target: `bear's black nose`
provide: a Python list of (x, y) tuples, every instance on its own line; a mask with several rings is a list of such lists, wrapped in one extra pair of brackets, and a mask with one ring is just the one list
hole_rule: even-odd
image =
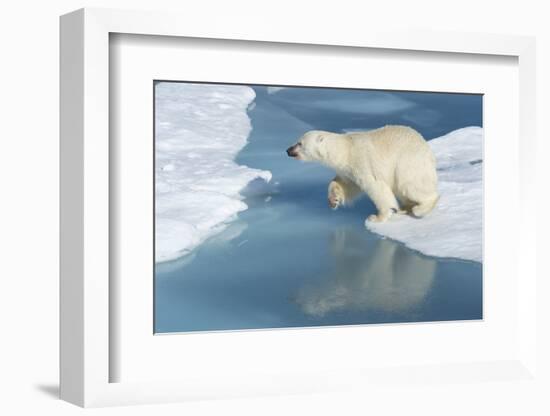
[(287, 155), (290, 157), (294, 157), (296, 156), (295, 147), (296, 146), (293, 146), (289, 147), (286, 151)]

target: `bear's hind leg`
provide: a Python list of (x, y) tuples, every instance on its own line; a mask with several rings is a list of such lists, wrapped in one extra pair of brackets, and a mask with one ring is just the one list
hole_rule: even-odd
[(330, 208), (337, 209), (340, 205), (344, 205), (349, 204), (361, 193), (361, 189), (354, 183), (339, 176), (336, 176), (330, 183), (328, 189), (328, 200)]
[(437, 190), (437, 180), (425, 180), (419, 183), (415, 183), (410, 181), (398, 187), (398, 197), (404, 201), (409, 201), (410, 209), (409, 207), (409, 212), (416, 217), (420, 218), (426, 216), (435, 206), (439, 198)]
[(433, 210), (436, 204), (439, 199), (439, 194), (434, 194), (427, 198), (423, 200), (423, 201), (412, 207), (412, 212), (414, 216), (419, 217), (423, 217)]
[(415, 204), (410, 201), (402, 198), (398, 198), (400, 208), (397, 210), (396, 214), (405, 215), (406, 215), (412, 212), (412, 208)]

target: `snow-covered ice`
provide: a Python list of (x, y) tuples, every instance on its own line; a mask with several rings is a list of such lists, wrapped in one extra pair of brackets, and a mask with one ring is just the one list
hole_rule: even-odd
[(411, 248), (432, 256), (457, 258), (482, 262), (482, 232), (483, 198), (482, 166), (483, 160), (483, 129), (479, 127), (466, 127), (452, 132), (428, 142), (434, 152), (437, 162), (440, 198), (436, 207), (429, 215), (421, 219), (396, 214), (385, 223), (366, 222), (367, 228), (376, 233), (401, 242)]
[(246, 110), (256, 97), (253, 89), (245, 86), (227, 85), (214, 85), (160, 82), (155, 87), (155, 117), (156, 121), (155, 144), (156, 167), (155, 190), (156, 195), (155, 206), (155, 257), (157, 262), (172, 260), (186, 254), (210, 237), (222, 231), (239, 213), (248, 208), (239, 193), (250, 181), (258, 177), (267, 181), (271, 180), (271, 173), (236, 164), (234, 158), (246, 144), (252, 126)]

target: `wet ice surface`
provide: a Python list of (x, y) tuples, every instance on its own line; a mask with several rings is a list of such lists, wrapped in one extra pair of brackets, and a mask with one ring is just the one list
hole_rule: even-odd
[[(314, 128), (336, 131), (374, 128), (387, 123), (407, 123), (407, 118), (417, 120), (417, 124), (408, 122), (430, 139), (466, 125), (478, 124), (476, 108), (481, 116), (481, 100), (472, 96), (457, 96), (445, 100), (439, 95), (389, 95), (382, 93), (359, 95), (343, 91), (338, 94), (339, 112), (327, 105), (327, 92), (308, 89), (290, 89), (268, 92), (257, 87), (255, 106), (249, 113), (253, 128), (248, 144), (238, 155), (235, 163), (272, 172), (273, 178), (268, 185), (260, 180), (252, 182), (243, 193), (248, 208), (224, 230), (176, 261), (158, 264), (155, 279), (155, 332), (168, 332), (270, 328), (477, 319), (482, 318), (482, 265), (476, 262), (425, 256), (389, 239), (385, 239), (365, 229), (363, 220), (375, 209), (367, 198), (360, 199), (352, 208), (332, 211), (327, 207), (326, 186), (334, 174), (321, 166), (301, 163), (286, 157), (284, 150), (306, 131)], [(384, 107), (385, 114), (378, 113), (376, 102)]]

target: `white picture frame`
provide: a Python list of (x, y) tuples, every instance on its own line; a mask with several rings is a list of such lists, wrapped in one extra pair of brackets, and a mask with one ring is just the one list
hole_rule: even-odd
[(189, 400), (195, 398), (235, 397), (269, 394), (330, 391), (344, 388), (351, 383), (357, 386), (407, 380), (408, 369), (382, 368), (364, 373), (343, 368), (332, 370), (331, 376), (321, 381), (316, 373), (299, 375), (283, 372), (277, 376), (235, 381), (234, 374), (219, 374), (215, 380), (191, 378), (181, 381), (113, 382), (109, 368), (117, 358), (110, 348), (110, 310), (114, 308), (109, 277), (115, 260), (110, 257), (110, 169), (113, 162), (109, 157), (109, 35), (115, 33), (313, 45), (468, 54), (503, 55), (517, 58), (519, 67), (519, 186), (519, 213), (530, 213), (520, 216), (517, 273), (521, 272), (517, 295), (518, 347), (516, 356), (497, 362), (447, 363), (418, 370), (417, 379), (432, 379), (437, 372), (448, 379), (478, 382), (478, 378), (471, 376), (471, 369), (486, 369), (494, 365), (495, 371), (517, 380), (536, 379), (536, 299), (535, 238), (536, 218), (532, 211), (535, 197), (534, 183), (535, 155), (533, 143), (535, 139), (535, 45), (533, 37), (456, 33), (400, 32), (348, 27), (329, 33), (312, 25), (306, 32), (300, 28), (286, 28), (283, 32), (279, 26), (251, 21), (236, 34), (231, 23), (222, 19), (206, 26), (192, 16), (145, 12), (98, 9), (83, 9), (61, 17), (61, 370), (61, 398), (81, 406), (100, 406)]

